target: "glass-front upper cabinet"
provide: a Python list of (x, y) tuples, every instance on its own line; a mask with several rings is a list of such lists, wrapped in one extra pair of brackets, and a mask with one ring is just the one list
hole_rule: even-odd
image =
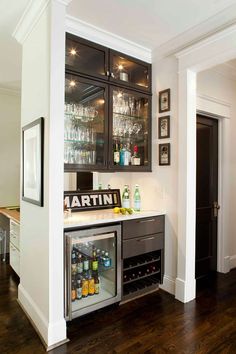
[(65, 171), (88, 170), (94, 169), (99, 170), (103, 169), (107, 167), (107, 153), (108, 149), (107, 144), (108, 136), (107, 115), (107, 85), (105, 84), (78, 77), (77, 75), (66, 74), (65, 83), (65, 102), (64, 115), (65, 119), (64, 124), (64, 155)]
[(77, 37), (67, 33), (66, 38), (66, 54), (65, 58), (66, 64), (66, 69), (69, 70), (75, 71), (79, 73), (107, 80), (108, 78), (108, 49), (104, 47), (99, 45)]
[(151, 136), (151, 118), (151, 98), (149, 95), (138, 93), (134, 91), (112, 87), (111, 92), (112, 104), (110, 108), (110, 115), (112, 118), (112, 146), (110, 146), (110, 161), (111, 165), (114, 170), (132, 170), (139, 171), (143, 170), (147, 171), (151, 170), (150, 152)]
[(121, 85), (131, 86), (140, 90), (150, 91), (151, 87), (151, 65), (147, 63), (141, 61), (111, 50), (110, 53), (110, 75), (112, 81), (118, 81)]

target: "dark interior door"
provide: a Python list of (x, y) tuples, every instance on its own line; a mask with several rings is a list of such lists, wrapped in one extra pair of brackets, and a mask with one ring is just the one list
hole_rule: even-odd
[(196, 270), (195, 274), (197, 279), (204, 277), (217, 270), (217, 227), (218, 175), (218, 120), (207, 118), (197, 114), (197, 180), (196, 203)]

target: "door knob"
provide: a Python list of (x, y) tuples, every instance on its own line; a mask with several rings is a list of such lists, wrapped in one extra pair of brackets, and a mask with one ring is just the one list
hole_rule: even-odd
[(220, 208), (220, 207), (217, 201), (214, 201), (213, 204), (213, 211), (214, 217), (218, 217), (218, 211)]

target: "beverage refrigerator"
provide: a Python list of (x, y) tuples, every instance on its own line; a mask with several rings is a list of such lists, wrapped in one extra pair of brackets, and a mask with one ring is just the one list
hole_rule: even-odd
[(65, 231), (65, 248), (66, 252), (65, 257), (65, 316), (66, 320), (70, 320), (114, 303), (121, 301), (121, 226), (117, 223), (116, 225), (77, 230)]

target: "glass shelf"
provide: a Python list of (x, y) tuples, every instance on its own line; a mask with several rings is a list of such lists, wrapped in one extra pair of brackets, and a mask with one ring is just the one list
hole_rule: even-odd
[(113, 117), (121, 119), (126, 119), (137, 120), (144, 121), (142, 120), (146, 118), (143, 117), (134, 115), (124, 114), (126, 113), (121, 113), (113, 111)]

